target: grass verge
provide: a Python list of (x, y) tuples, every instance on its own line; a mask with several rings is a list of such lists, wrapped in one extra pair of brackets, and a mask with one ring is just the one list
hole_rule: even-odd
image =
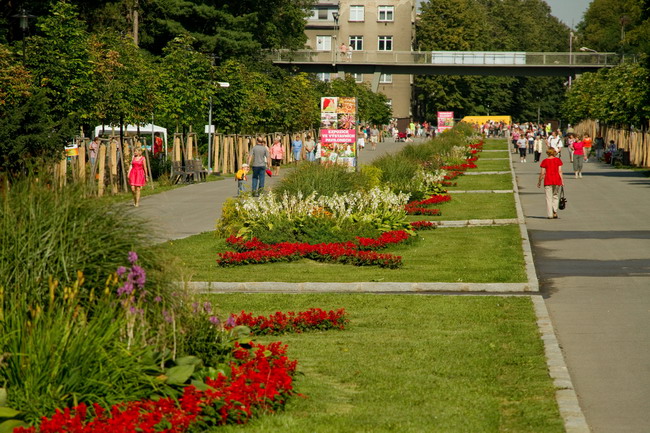
[(450, 202), (428, 206), (431, 208), (437, 208), (441, 210), (442, 216), (429, 216), (423, 215), (409, 216), (409, 221), (425, 220), (432, 221), (464, 220), (471, 219), (499, 219), (516, 218), (516, 213), (515, 202), (513, 194), (474, 194), (470, 193), (454, 194), (451, 190), (452, 199)]
[(488, 175), (472, 175), (468, 176), (466, 175), (458, 177), (454, 181), (457, 185), (453, 187), (448, 187), (448, 190), (452, 195), (454, 190), (513, 190), (512, 175), (510, 174), (494, 174)]
[(224, 281), (228, 282), (249, 281), (318, 282), (364, 282), (371, 281), (394, 282), (473, 282), (478, 283), (501, 282), (526, 282), (526, 276), (518, 225), (507, 226), (450, 228), (419, 232), (420, 240), (414, 243), (394, 246), (380, 251), (401, 255), (405, 266), (399, 269), (383, 269), (375, 267), (352, 267), (348, 265), (321, 263), (305, 259), (296, 262), (263, 264), (224, 268), (218, 267), (215, 262), (216, 253), (228, 250), (224, 240), (217, 238), (214, 232), (208, 232), (183, 239), (168, 242), (156, 247), (179, 257), (182, 266), (187, 273), (186, 278), (195, 281)]
[(268, 337), (263, 340), (279, 339), (289, 345), (289, 356), (299, 360), (299, 369), (304, 375), (297, 378), (296, 387), (306, 398), (292, 399), (285, 412), (259, 418), (248, 425), (218, 427), (217, 432), (353, 433), (492, 432), (529, 432), (540, 433), (563, 432), (563, 426), (554, 397), (555, 390), (549, 377), (531, 303), (529, 297), (459, 297), (350, 294), (326, 295), (322, 294), (298, 295), (234, 294), (210, 296), (226, 312), (237, 312), (243, 307), (257, 314), (291, 310), (300, 310), (315, 306), (329, 309), (346, 308), (352, 321), (348, 330)]
[(505, 139), (485, 139), (484, 142), (483, 150), (507, 150), (509, 149), (508, 144)]
[(476, 162), (477, 168), (467, 170), (469, 171), (510, 171), (510, 165), (508, 160), (484, 160), (481, 158)]

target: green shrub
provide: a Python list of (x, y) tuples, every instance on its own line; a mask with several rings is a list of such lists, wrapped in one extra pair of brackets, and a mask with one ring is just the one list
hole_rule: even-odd
[(70, 407), (80, 402), (109, 405), (124, 401), (145, 398), (161, 389), (161, 383), (154, 378), (162, 371), (154, 364), (146, 346), (136, 345), (129, 347), (121, 338), (126, 330), (125, 321), (120, 319), (120, 306), (115, 302), (100, 303), (92, 312), (70, 298), (68, 293), (68, 298), (64, 301), (41, 305), (22, 302), (11, 296), (4, 300), (4, 312), (0, 309), (0, 349), (3, 354), (0, 366), (0, 386), (7, 389), (9, 406), (20, 411), (27, 422), (35, 422), (42, 416), (49, 416), (58, 408)]
[(156, 256), (146, 247), (152, 243), (148, 224), (126, 207), (87, 197), (82, 186), (70, 186), (58, 189), (42, 179), (31, 177), (5, 186), (0, 207), (0, 287), (10, 290), (24, 291), (27, 298), (36, 301), (44, 299), (48, 290), (48, 277), (56, 278), (64, 285), (71, 285), (76, 279), (78, 270), (83, 272), (87, 287), (103, 287), (108, 276), (114, 272), (118, 266), (123, 265), (129, 251), (137, 251), (140, 256), (140, 264), (146, 268), (152, 288), (161, 287), (160, 282), (164, 281), (165, 260), (160, 255)]
[(286, 192), (291, 195), (296, 195), (301, 192), (304, 195), (308, 195), (315, 191), (318, 195), (330, 196), (336, 193), (341, 194), (362, 190), (366, 190), (370, 188), (370, 180), (362, 173), (357, 173), (342, 165), (318, 164), (301, 164), (298, 168), (287, 175), (280, 183), (272, 189), (279, 197)]
[(381, 187), (381, 178), (382, 174), (381, 169), (375, 166), (371, 165), (363, 165), (360, 167), (360, 171), (363, 176), (365, 176), (368, 182), (368, 188)]
[(422, 197), (423, 192), (417, 190), (416, 185), (412, 184), (419, 166), (401, 153), (396, 155), (385, 155), (374, 161), (372, 165), (381, 169), (381, 179), (382, 185), (388, 186), (396, 193), (404, 193), (409, 194), (411, 198), (417, 199)]

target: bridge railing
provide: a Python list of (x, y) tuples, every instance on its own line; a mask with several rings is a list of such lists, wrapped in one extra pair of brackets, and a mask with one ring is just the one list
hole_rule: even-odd
[(616, 53), (573, 52), (575, 53), (562, 52), (451, 52), (434, 51), (430, 52), (392, 51), (353, 51), (350, 57), (337, 51), (297, 50), (278, 50), (267, 54), (271, 60), (278, 63), (347, 63), (389, 64), (474, 65), (519, 66), (523, 65), (540, 66), (586, 66), (590, 65), (599, 66), (612, 66), (620, 63), (621, 59)]

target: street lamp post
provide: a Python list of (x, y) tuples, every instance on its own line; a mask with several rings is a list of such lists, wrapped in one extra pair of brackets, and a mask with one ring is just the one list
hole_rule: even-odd
[[(569, 65), (571, 66), (573, 63), (573, 41), (574, 35), (573, 31), (570, 31), (569, 46)], [(570, 89), (572, 82), (572, 73), (570, 70), (570, 74), (568, 80), (568, 86)]]
[(25, 63), (26, 41), (26, 36), (29, 29), (29, 18), (35, 18), (35, 16), (28, 14), (24, 8), (22, 8), (19, 14), (12, 15), (12, 18), (15, 18), (19, 20), (19, 26), (21, 30), (22, 34), (22, 46), (23, 64)]

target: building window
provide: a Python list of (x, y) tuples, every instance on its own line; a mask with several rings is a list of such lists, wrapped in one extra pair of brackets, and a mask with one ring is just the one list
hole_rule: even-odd
[(363, 36), (350, 36), (349, 39), (349, 44), (352, 48), (355, 51), (359, 51), (363, 50)]
[(363, 74), (359, 73), (353, 73), (351, 74), (354, 79), (356, 83), (359, 83), (363, 82)]
[(381, 51), (392, 51), (393, 47), (393, 37), (391, 36), (379, 36), (378, 41), (378, 50)]
[(356, 5), (358, 6), (350, 6), (350, 12), (349, 21), (359, 22), (363, 22), (364, 20), (364, 6), (360, 5)]
[(318, 9), (318, 20), (327, 20), (328, 18), (328, 10), (326, 9)]
[(331, 35), (323, 35), (321, 36), (316, 36), (316, 50), (319, 51), (331, 51), (332, 37)]
[(385, 22), (390, 22), (394, 21), (394, 6), (379, 6), (378, 9), (378, 21)]
[(382, 84), (388, 84), (392, 83), (392, 74), (388, 73), (384, 73), (380, 75), (380, 81), (378, 81)]
[(317, 78), (321, 81), (325, 82), (329, 82), (331, 79), (330, 73), (317, 73)]

